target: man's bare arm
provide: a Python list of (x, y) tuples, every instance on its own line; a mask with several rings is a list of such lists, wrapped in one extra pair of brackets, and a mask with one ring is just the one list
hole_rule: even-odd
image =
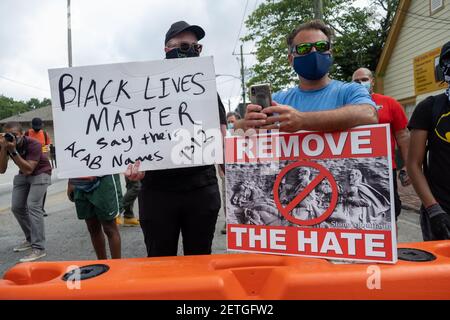
[(12, 158), (15, 163), (19, 168), (21, 172), (25, 175), (31, 175), (34, 171), (38, 163), (38, 161), (28, 160), (23, 159), (20, 155), (19, 155), (12, 157)]
[(398, 146), (399, 147), (402, 158), (405, 163), (408, 157), (408, 152), (410, 139), (410, 135), (408, 129), (405, 128), (405, 129), (395, 132), (395, 139)]
[(419, 130), (413, 129), (411, 133), (408, 156), (407, 159), (407, 170), (410, 177), (415, 190), (426, 209), (427, 208), (437, 203), (437, 202), (432, 193), (422, 169), (423, 161), (425, 155), (425, 151), (426, 143), (428, 135), (428, 131), (424, 130)]
[(0, 146), (0, 173), (5, 173), (7, 169), (8, 159), (8, 155), (5, 146)]

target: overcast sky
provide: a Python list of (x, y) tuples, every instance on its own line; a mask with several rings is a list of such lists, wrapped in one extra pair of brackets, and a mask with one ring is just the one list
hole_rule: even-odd
[[(232, 51), (239, 52), (238, 36), (246, 35), (246, 27), (241, 25), (243, 16), (247, 17), (263, 0), (124, 0), (71, 0), (73, 62), (74, 66), (136, 61), (155, 60), (164, 58), (164, 35), (172, 23), (179, 20), (184, 20), (191, 24), (198, 24), (206, 30), (206, 37), (200, 42), (205, 46), (202, 55), (214, 55), (216, 74), (240, 75), (239, 61)], [(67, 0), (0, 0), (0, 94), (17, 99), (26, 100), (33, 97), (50, 97), (47, 69), (68, 66), (67, 49)], [(233, 107), (238, 102), (241, 89), (239, 80), (231, 77), (222, 76), (217, 78), (218, 90), (227, 109), (229, 98)], [(246, 68), (256, 62), (253, 56), (245, 56)], [(250, 52), (254, 50), (253, 43), (246, 43), (243, 52)]]

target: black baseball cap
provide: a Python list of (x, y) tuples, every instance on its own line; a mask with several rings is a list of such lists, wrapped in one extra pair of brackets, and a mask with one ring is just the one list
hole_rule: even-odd
[(42, 119), (37, 117), (35, 118), (33, 118), (31, 124), (32, 122), (32, 127), (35, 128), (40, 128), (38, 129), (42, 128)]
[(184, 31), (189, 31), (195, 34), (197, 38), (197, 40), (201, 40), (205, 35), (205, 31), (199, 26), (195, 25), (189, 25), (187, 22), (183, 21), (180, 21), (173, 23), (167, 32), (165, 38), (165, 45), (171, 39), (180, 33)]
[(439, 64), (442, 68), (443, 64), (444, 56), (446, 59), (450, 59), (450, 41), (445, 44), (444, 45), (442, 48), (439, 61)]

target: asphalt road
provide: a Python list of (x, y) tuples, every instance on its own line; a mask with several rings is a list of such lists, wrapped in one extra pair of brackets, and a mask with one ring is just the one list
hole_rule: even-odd
[[(47, 256), (41, 260), (54, 261), (91, 260), (96, 259), (87, 229), (83, 221), (77, 219), (74, 205), (67, 200), (65, 191), (67, 180), (58, 180), (54, 178), (53, 184), (49, 187), (46, 204), (46, 210), (49, 216), (45, 218), (47, 249)], [(17, 253), (12, 251), (13, 247), (23, 240), (23, 234), (10, 210), (12, 179), (17, 170), (13, 167), (9, 169), (6, 174), (0, 176), (0, 277), (7, 270), (16, 264), (20, 258), (29, 252)], [(146, 257), (146, 252), (142, 233), (140, 227), (120, 227), (122, 242), (122, 258), (141, 257)], [(403, 210), (398, 223), (399, 237), (399, 242), (413, 242), (422, 241), (417, 212)], [(213, 254), (226, 253), (226, 236), (221, 234), (220, 231), (224, 224), (225, 218), (221, 209), (217, 223), (213, 247)], [(124, 181), (122, 181), (124, 190)]]

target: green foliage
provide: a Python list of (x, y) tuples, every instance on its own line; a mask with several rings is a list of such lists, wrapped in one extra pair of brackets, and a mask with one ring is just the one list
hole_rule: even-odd
[(47, 98), (42, 99), (42, 101), (36, 98), (32, 98), (25, 102), (21, 101), (17, 101), (12, 98), (6, 97), (0, 94), (0, 119), (4, 119), (17, 114), (27, 112), (34, 109), (43, 107), (47, 106), (51, 104), (51, 100)]
[[(387, 37), (399, 0), (372, 0), (367, 8), (357, 8), (353, 6), (354, 0), (323, 0), (325, 23), (332, 27), (336, 35), (333, 45), (333, 53), (335, 64), (331, 74), (334, 79), (349, 81), (353, 72), (360, 67), (367, 67), (374, 71), (377, 64)], [(300, 24), (313, 19), (313, 0), (265, 0), (246, 20), (248, 35), (242, 38), (243, 41), (255, 41), (257, 63), (251, 70), (254, 76), (248, 81), (247, 85), (266, 82), (271, 83), (274, 91), (294, 85), (298, 82), (298, 78), (289, 63), (287, 57), (288, 51), (286, 41), (287, 35)]]

